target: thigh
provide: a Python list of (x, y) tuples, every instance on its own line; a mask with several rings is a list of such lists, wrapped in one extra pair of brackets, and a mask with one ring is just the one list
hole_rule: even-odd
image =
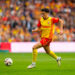
[(35, 47), (37, 49), (43, 46), (42, 45), (40, 42), (36, 44), (33, 46), (33, 50)]

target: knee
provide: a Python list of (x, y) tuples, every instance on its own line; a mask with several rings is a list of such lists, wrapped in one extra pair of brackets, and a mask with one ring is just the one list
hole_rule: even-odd
[(33, 48), (33, 50), (38, 48), (35, 47), (37, 46), (33, 46), (32, 50)]
[(46, 51), (47, 54), (50, 54), (48, 53), (50, 52)]

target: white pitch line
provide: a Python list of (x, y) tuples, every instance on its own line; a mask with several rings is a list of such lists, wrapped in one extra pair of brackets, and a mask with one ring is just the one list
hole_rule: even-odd
[(60, 59), (63, 60), (75, 60), (75, 58), (63, 58), (65, 59)]
[[(75, 61), (75, 58), (61, 58), (61, 61)], [(47, 60), (48, 62), (48, 59), (37, 59), (40, 61), (46, 61)], [(51, 59), (53, 58), (49, 59), (51, 61), (56, 59)]]

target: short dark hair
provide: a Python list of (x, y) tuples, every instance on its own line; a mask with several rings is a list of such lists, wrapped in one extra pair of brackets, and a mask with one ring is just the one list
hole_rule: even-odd
[(44, 8), (40, 10), (47, 13), (49, 13), (49, 9), (45, 8)]

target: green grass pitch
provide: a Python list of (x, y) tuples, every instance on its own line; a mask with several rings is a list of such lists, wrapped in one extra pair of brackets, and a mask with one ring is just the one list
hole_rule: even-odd
[[(36, 68), (31, 69), (27, 69), (27, 67), (30, 63), (31, 65), (32, 58), (32, 54), (30, 53), (0, 53), (0, 75), (75, 75), (75, 53), (56, 53), (57, 55), (62, 57), (61, 63), (61, 67), (58, 67), (57, 62), (52, 58), (46, 54), (44, 53), (39, 53), (37, 59), (37, 63)], [(13, 62), (14, 62), (12, 66), (5, 66), (4, 61), (5, 57), (6, 59), (8, 57), (12, 58)]]

